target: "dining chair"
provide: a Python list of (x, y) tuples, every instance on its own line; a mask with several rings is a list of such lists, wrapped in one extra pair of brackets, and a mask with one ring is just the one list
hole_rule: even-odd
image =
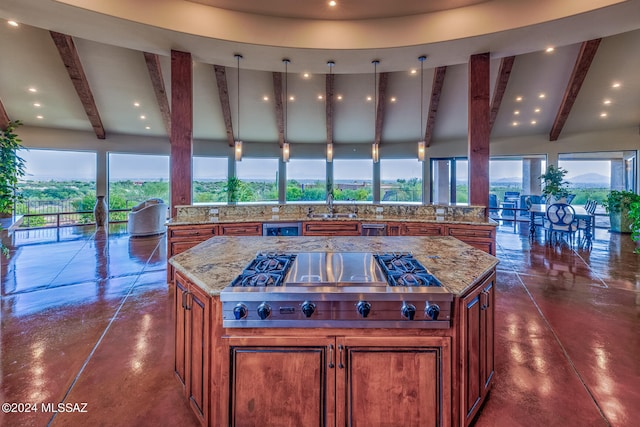
[(577, 223), (574, 221), (575, 217), (575, 211), (573, 207), (566, 203), (555, 203), (550, 205), (547, 209), (546, 215), (548, 222), (545, 226), (545, 234), (548, 244), (558, 243), (560, 238), (566, 236), (571, 246), (573, 246), (574, 239), (577, 228)]
[[(594, 219), (593, 216), (590, 220), (582, 219), (577, 219), (577, 225), (578, 239), (581, 240), (585, 235), (588, 227), (593, 227), (593, 223)], [(594, 214), (597, 207), (598, 201), (590, 199), (585, 203), (584, 207), (587, 212), (592, 215)]]

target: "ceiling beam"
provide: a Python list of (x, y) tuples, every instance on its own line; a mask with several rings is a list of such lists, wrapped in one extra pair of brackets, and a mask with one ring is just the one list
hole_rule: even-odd
[(214, 65), (216, 79), (221, 106), (226, 132), (228, 144), (230, 147), (234, 147), (235, 140), (233, 128), (231, 111), (226, 74), (226, 69), (224, 66)]
[(599, 46), (601, 39), (595, 39), (583, 42), (578, 55), (561, 104), (550, 132), (549, 140), (553, 142), (557, 140), (566, 122), (586, 76), (589, 70), (590, 66)]
[(71, 36), (51, 31), (49, 32), (59, 52), (61, 58), (65, 66), (90, 122), (98, 139), (105, 139), (106, 135), (89, 83), (85, 74), (75, 45)]
[(446, 66), (436, 67), (434, 74), (432, 85), (432, 90), (431, 94), (427, 120), (425, 128), (425, 134), (424, 139), (426, 147), (429, 147), (433, 136), (433, 132), (443, 86), (447, 67)]
[(1, 130), (5, 131), (9, 124), (10, 120), (7, 113), (1, 100), (0, 101), (0, 130)]
[(143, 52), (150, 78), (161, 114), (164, 126), (169, 137), (171, 134), (171, 115), (170, 108), (165, 88), (159, 57), (159, 55), (146, 52)]
[(273, 72), (273, 79), (274, 95), (276, 118), (276, 124), (278, 133), (278, 137), (279, 145), (282, 148), (285, 141), (284, 128), (284, 112), (283, 108), (284, 98), (283, 88), (282, 73), (278, 72)]
[(508, 83), (515, 59), (515, 56), (511, 56), (507, 57), (503, 57), (501, 61), (497, 79), (492, 100), (490, 114), (489, 129), (491, 130), (497, 117)]
[(327, 74), (325, 87), (326, 93), (325, 97), (326, 111), (326, 132), (327, 144), (333, 144), (333, 107), (334, 85), (335, 79), (333, 74)]
[(380, 73), (378, 84), (378, 89), (377, 110), (375, 118), (375, 130), (374, 143), (380, 145), (383, 128), (385, 110), (386, 102), (386, 91), (388, 83), (389, 72), (384, 73)]

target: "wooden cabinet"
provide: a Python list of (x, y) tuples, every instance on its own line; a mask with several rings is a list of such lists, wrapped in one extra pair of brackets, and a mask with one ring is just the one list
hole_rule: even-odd
[(313, 336), (307, 335), (298, 337), (259, 336), (225, 338), (229, 349), (231, 371), (229, 377), (229, 402), (227, 419), (220, 420), (220, 425), (289, 425), (322, 426), (335, 425), (366, 426), (376, 425), (451, 426), (451, 354), (449, 337), (401, 337)]
[(494, 372), (494, 324), (495, 302), (495, 271), (477, 287), (463, 298), (459, 299), (460, 321), (459, 327), (460, 339), (459, 344), (461, 361), (460, 402), (461, 419), (459, 425), (468, 425), (473, 419), (490, 389)]
[(303, 222), (303, 236), (357, 236), (361, 234), (361, 225), (359, 221), (354, 221), (351, 220), (347, 221), (323, 221)]
[(210, 364), (211, 351), (210, 347), (211, 333), (210, 297), (177, 272), (175, 279), (174, 309), (175, 317), (175, 357), (174, 370), (183, 387), (192, 409), (203, 425), (208, 425), (210, 397), (209, 389), (211, 362)]
[(458, 224), (454, 225), (446, 224), (444, 226), (444, 235), (451, 236), (456, 238), (478, 249), (482, 250), (495, 256), (496, 252), (495, 241), (496, 227), (491, 226)]
[[(218, 235), (218, 225), (210, 224), (203, 224), (201, 225), (190, 225), (170, 226), (168, 230), (168, 237), (167, 241), (168, 247), (168, 258), (183, 252), (212, 237)], [(174, 278), (174, 270), (172, 264), (167, 264), (167, 281), (172, 282)]]
[(404, 236), (439, 236), (443, 235), (443, 225), (435, 223), (424, 223), (417, 222), (413, 223), (403, 223), (400, 227), (400, 234)]
[(390, 236), (400, 236), (401, 234), (401, 225), (400, 223), (390, 222), (391, 223), (387, 223), (387, 235)]
[(235, 223), (219, 224), (219, 234), (225, 236), (262, 236), (262, 223), (254, 222), (252, 223)]

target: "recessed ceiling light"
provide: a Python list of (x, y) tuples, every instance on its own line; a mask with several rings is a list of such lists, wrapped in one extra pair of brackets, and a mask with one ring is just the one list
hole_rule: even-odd
[(12, 20), (8, 20), (10, 21), (7, 21), (8, 25), (15, 27), (18, 27), (19, 25), (16, 21)]
[(141, 120), (145, 120), (146, 118), (146, 116), (145, 115), (141, 115), (140, 118)]
[(310, 76), (310, 74), (308, 73), (303, 73), (303, 77), (305, 78), (309, 78)]
[(619, 88), (621, 87), (621, 83), (619, 82), (614, 82), (612, 85), (613, 88)]
[(542, 110), (539, 108), (535, 108), (534, 111), (536, 113), (538, 113)]
[(267, 96), (263, 96), (263, 101), (269, 101), (269, 97)]
[(514, 113), (514, 115), (519, 115), (520, 113), (520, 111), (519, 110), (515, 110)]
[(323, 100), (324, 99), (323, 95), (318, 95), (318, 100)]
[(547, 96), (543, 93), (541, 93), (537, 96), (541, 99), (543, 99)]
[(372, 96), (367, 96), (366, 99), (368, 102), (372, 101)]
[(38, 119), (42, 119), (45, 118), (41, 115), (37, 115), (36, 118)]
[(523, 99), (523, 97), (521, 96), (517, 96), (515, 99), (516, 102), (521, 102)]
[(341, 95), (337, 95), (337, 100), (342, 100), (343, 98), (343, 96)]
[(554, 51), (555, 50), (554, 47), (547, 47), (545, 51), (546, 53), (550, 53)]
[(519, 122), (515, 121), (512, 123), (512, 126), (518, 126), (519, 124)]
[(33, 87), (29, 87), (31, 88), (28, 88), (28, 91), (33, 93), (37, 92), (37, 89)]
[(537, 124), (537, 121), (536, 120), (532, 120), (531, 123), (533, 125)]
[(295, 101), (295, 98), (292, 94), (289, 98), (289, 101)]
[(328, 5), (331, 7), (335, 7), (337, 4), (337, 2), (333, 0), (332, 0), (328, 2)]
[(414, 75), (417, 74), (417, 69), (411, 69), (410, 72), (410, 74)]
[(600, 117), (604, 117), (603, 118), (608, 116), (608, 113), (606, 112), (602, 112), (600, 115)]
[(152, 128), (150, 126), (146, 126), (145, 128), (146, 130), (150, 130)]
[(609, 99), (605, 99), (603, 102), (604, 105), (609, 105), (613, 102)]
[(41, 107), (41, 104), (36, 102), (36, 103), (33, 104), (34, 107)]
[(394, 103), (397, 101), (397, 98), (395, 97), (391, 97), (390, 100), (393, 104)]
[(139, 102), (135, 102), (133, 103), (134, 107), (139, 107), (140, 105), (140, 103)]

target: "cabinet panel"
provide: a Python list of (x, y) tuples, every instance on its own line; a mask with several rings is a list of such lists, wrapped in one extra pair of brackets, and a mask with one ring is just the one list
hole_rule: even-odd
[(387, 235), (390, 236), (400, 236), (401, 234), (401, 225), (397, 223), (388, 223), (387, 226)]
[(180, 276), (178, 276), (175, 282), (174, 303), (175, 325), (175, 351), (174, 370), (182, 385), (185, 386), (186, 356), (186, 312), (184, 307), (184, 303), (187, 291), (187, 286)]
[(361, 235), (360, 221), (343, 221), (331, 222), (319, 221), (317, 222), (307, 222), (303, 223), (303, 235), (310, 236), (328, 236), (335, 235), (352, 236)]
[[(261, 345), (267, 341), (247, 339), (246, 344), (240, 345), (230, 345), (230, 355), (231, 359), (229, 424), (235, 426), (322, 426), (334, 424), (333, 395), (334, 383), (332, 379), (334, 368), (328, 368), (327, 356), (328, 342), (321, 338), (305, 343), (303, 339), (289, 339), (277, 339), (277, 345)], [(327, 369), (331, 369), (331, 375), (327, 374)]]
[(470, 226), (447, 226), (447, 235), (455, 237), (469, 237), (488, 238), (492, 238), (495, 232), (495, 228), (490, 226), (490, 228), (479, 226)]
[(410, 236), (439, 236), (443, 235), (443, 227), (441, 224), (427, 223), (406, 223), (401, 225), (401, 235)]
[(190, 226), (187, 228), (170, 228), (170, 237), (175, 238), (199, 238), (206, 239), (217, 234), (217, 225), (207, 225), (205, 226)]
[(219, 229), (220, 235), (253, 236), (258, 236), (262, 235), (262, 223), (240, 223), (236, 224), (220, 224)]
[(191, 287), (188, 309), (190, 325), (189, 346), (190, 352), (188, 365), (190, 369), (190, 377), (188, 383), (188, 396), (193, 408), (202, 418), (206, 419), (208, 411), (208, 391), (209, 353), (208, 349), (209, 341), (209, 330), (207, 322), (209, 318), (207, 298), (197, 287)]

